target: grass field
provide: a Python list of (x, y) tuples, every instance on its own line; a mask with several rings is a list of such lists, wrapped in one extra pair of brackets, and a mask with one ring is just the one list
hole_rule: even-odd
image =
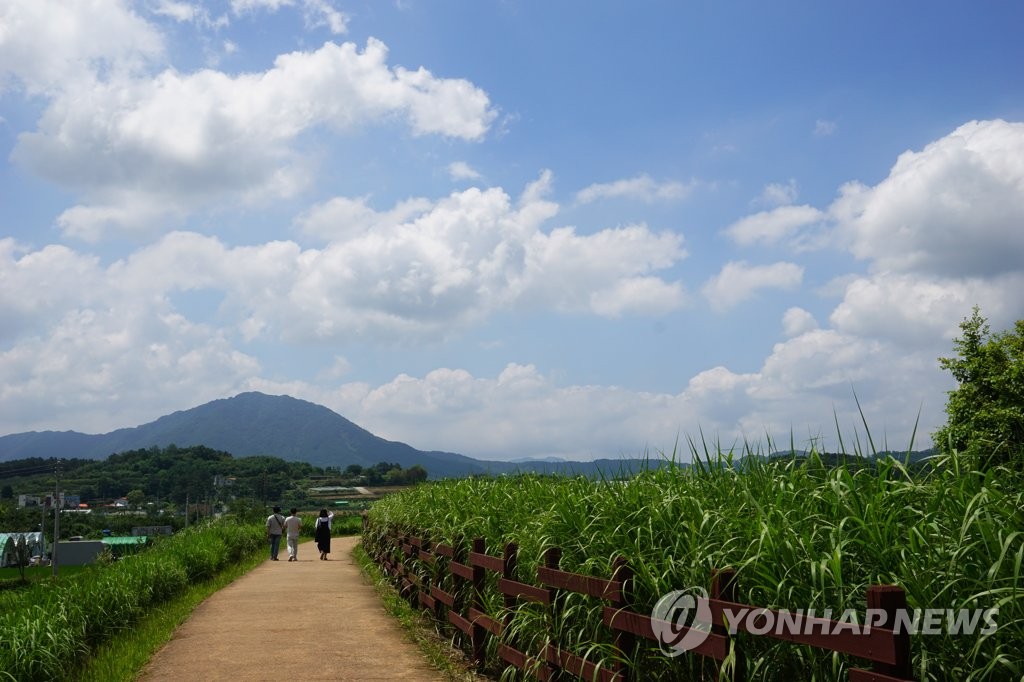
[[(990, 635), (913, 637), (914, 674), (921, 680), (1020, 680), (1024, 669), (1024, 476), (1009, 469), (978, 470), (963, 458), (938, 459), (931, 471), (913, 474), (891, 458), (874, 467), (824, 467), (819, 460), (767, 462), (753, 457), (733, 464), (727, 454), (711, 454), (710, 463), (690, 469), (673, 466), (649, 471), (627, 481), (531, 476), (432, 483), (379, 501), (369, 513), (373, 525), (365, 540), (372, 546), (375, 534), (391, 527), (426, 534), (436, 543), (482, 536), (495, 554), (508, 541), (519, 543), (521, 576), (531, 579), (545, 547), (562, 547), (564, 569), (601, 577), (610, 577), (613, 557), (624, 556), (636, 571), (635, 600), (639, 611), (650, 610), (662, 594), (685, 587), (709, 587), (712, 569), (731, 567), (738, 572), (739, 600), (777, 609), (865, 610), (865, 589), (872, 584), (896, 584), (904, 588), (911, 608), (998, 608), (998, 629)], [(849, 658), (788, 644), (778, 645), (761, 640), (745, 643), (742, 652), (749, 679), (845, 679)], [(596, 604), (582, 598), (571, 600), (557, 629), (580, 643), (607, 641)], [(699, 679), (700, 670), (679, 661), (647, 656), (641, 663), (647, 679)], [(510, 627), (519, 641), (541, 643), (544, 639), (534, 608), (517, 611)], [(494, 591), (487, 596), (489, 613), (501, 613), (501, 597)], [(596, 647), (593, 656), (620, 654)], [(639, 650), (626, 656), (646, 657)]]

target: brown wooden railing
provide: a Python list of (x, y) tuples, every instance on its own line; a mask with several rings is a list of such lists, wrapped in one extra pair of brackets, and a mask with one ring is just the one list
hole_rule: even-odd
[[(480, 667), (485, 665), (488, 639), (493, 639), (499, 661), (545, 681), (566, 674), (585, 681), (620, 682), (642, 679), (641, 671), (632, 668), (628, 662), (638, 642), (659, 642), (658, 630), (674, 626), (676, 635), (684, 635), (686, 628), (653, 620), (651, 616), (634, 610), (629, 597), (633, 573), (626, 559), (616, 558), (610, 579), (560, 570), (561, 549), (552, 547), (544, 552), (534, 585), (518, 577), (518, 547), (514, 542), (506, 545), (501, 556), (487, 554), (484, 539), (478, 538), (469, 543), (431, 543), (422, 535), (370, 528), (364, 516), (364, 548), (413, 606), (428, 610), (438, 622), (451, 624), (464, 635), (470, 654)], [(736, 595), (736, 573), (729, 569), (713, 572), (708, 602), (715, 624), (702, 642), (686, 653), (712, 661), (717, 669), (741, 643), (725, 628), (726, 613), (748, 608), (760, 614), (731, 625), (748, 636), (771, 638), (854, 656), (870, 663), (871, 669), (849, 668), (849, 682), (901, 682), (912, 678), (909, 632), (874, 626), (855, 633), (839, 622), (769, 609), (739, 602)], [(617, 655), (593, 661), (558, 643), (553, 622), (547, 622), (548, 640), (540, 651), (523, 651), (516, 647), (509, 627), (518, 609), (529, 602), (546, 605), (549, 617), (565, 593), (583, 594), (602, 601), (601, 618), (608, 635), (607, 641), (593, 643), (610, 645)], [(877, 585), (867, 588), (867, 609), (886, 611), (888, 624), (897, 622), (896, 613), (907, 608), (905, 592), (897, 586)], [(488, 588), (500, 594), (503, 605), (501, 614), (487, 613), (484, 604)], [(775, 623), (785, 617), (796, 627), (776, 631), (762, 627), (769, 616)], [(743, 680), (743, 669), (734, 668), (733, 679)], [(488, 582), (488, 571), (497, 577)]]

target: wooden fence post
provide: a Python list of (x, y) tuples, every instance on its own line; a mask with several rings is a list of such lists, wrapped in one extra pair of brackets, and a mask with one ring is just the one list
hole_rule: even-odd
[[(613, 562), (612, 581), (622, 583), (618, 598), (611, 601), (614, 608), (632, 610), (632, 600), (631, 595), (634, 572), (624, 557), (618, 555)], [(634, 652), (636, 640), (634, 635), (623, 630), (615, 630), (613, 642), (626, 661)], [(612, 667), (612, 671), (621, 674), (625, 680), (637, 680), (637, 672), (625, 662), (616, 662)]]
[[(449, 566), (452, 580), (452, 594), (454, 598), (453, 603), (449, 610), (449, 617), (453, 612), (458, 616), (462, 616), (466, 611), (466, 595), (465, 580), (460, 576), (454, 573), (451, 566)], [(451, 561), (457, 563), (464, 563), (467, 555), (467, 551), (463, 535), (456, 535), (452, 540), (453, 553)], [(458, 636), (461, 646), (466, 646), (466, 632)]]
[[(563, 608), (564, 595), (560, 589), (550, 588), (551, 597), (548, 612), (549, 620), (548, 624), (549, 642), (539, 658), (547, 663), (552, 663), (549, 654), (552, 648), (561, 649), (561, 642), (553, 635), (557, 631), (556, 622)], [(560, 562), (563, 551), (558, 547), (550, 547), (543, 552), (542, 560), (545, 567), (552, 570), (560, 570)]]
[[(893, 585), (874, 585), (869, 587), (866, 594), (867, 600), (867, 606), (869, 610), (882, 610), (886, 615), (886, 629), (895, 630), (898, 614), (907, 610), (906, 592), (900, 587)], [(906, 679), (912, 679), (912, 664), (910, 648), (910, 633), (905, 627), (898, 633), (894, 633), (894, 642), (896, 649), (896, 663), (892, 664), (877, 663), (873, 664), (873, 670), (891, 676)]]
[[(473, 564), (472, 569), (472, 589), (471, 606), (480, 612), (485, 612), (483, 596), (485, 585), (485, 568)], [(484, 665), (486, 656), (485, 647), (486, 630), (474, 620), (471, 635), (471, 641), (474, 660), (481, 669)], [(472, 551), (481, 554), (486, 554), (485, 538), (475, 538), (472, 543)]]
[[(733, 569), (712, 570), (711, 599), (733, 602), (738, 602), (737, 593), (737, 572)], [(732, 639), (730, 645), (736, 653), (735, 658), (735, 668), (732, 676), (732, 680), (742, 680), (746, 678), (743, 666), (743, 660), (736, 649), (739, 641)], [(711, 628), (711, 632), (729, 637), (729, 630), (725, 623), (713, 622)], [(719, 667), (714, 674), (714, 679), (718, 680), (721, 672)]]
[[(517, 580), (518, 562), (518, 544), (510, 542), (505, 547), (503, 556), (502, 577), (507, 580)], [(506, 610), (503, 619), (503, 632), (510, 626), (514, 616), (514, 611), (518, 605), (518, 599), (514, 596), (507, 594), (503, 594), (503, 604)]]

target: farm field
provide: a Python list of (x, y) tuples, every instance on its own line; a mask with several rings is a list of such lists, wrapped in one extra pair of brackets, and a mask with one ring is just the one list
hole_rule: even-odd
[[(614, 558), (623, 556), (635, 573), (632, 599), (638, 613), (649, 613), (663, 594), (689, 587), (709, 589), (714, 569), (735, 569), (737, 600), (777, 609), (864, 613), (867, 586), (878, 584), (902, 587), (910, 609), (998, 609), (995, 632), (911, 636), (912, 677), (921, 680), (1019, 680), (1024, 672), (1024, 488), (1021, 473), (1007, 468), (975, 469), (967, 458), (946, 456), (913, 473), (891, 457), (871, 466), (824, 466), (813, 453), (808, 461), (745, 459), (734, 464), (724, 454), (696, 468), (670, 467), (648, 471), (628, 481), (532, 476), (451, 481), (425, 485), (381, 500), (371, 509), (364, 539), (369, 551), (380, 548), (386, 533), (410, 533), (436, 543), (456, 544), (482, 537), (490, 554), (499, 556), (506, 542), (517, 542), (519, 578), (533, 583), (546, 548), (561, 547), (561, 569), (605, 579), (612, 575)], [(549, 625), (543, 609), (534, 604), (506, 611), (500, 592), (489, 583), (482, 600), (485, 612), (506, 623), (505, 637), (537, 656), (553, 632), (592, 662), (627, 659), (650, 680), (698, 680), (707, 672), (693, 656), (666, 658), (652, 645), (618, 652), (602, 622), (599, 600), (569, 594)], [(740, 667), (746, 680), (794, 679), (845, 680), (850, 667), (865, 665), (849, 656), (798, 645), (741, 635), (740, 660), (726, 662), (725, 673)], [(486, 666), (496, 675), (505, 670), (492, 637), (486, 653)], [(421, 575), (429, 579), (432, 569), (423, 565)]]

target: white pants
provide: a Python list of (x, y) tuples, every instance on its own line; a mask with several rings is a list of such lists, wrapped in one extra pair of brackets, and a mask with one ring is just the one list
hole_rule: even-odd
[(297, 553), (299, 538), (289, 536), (287, 539), (287, 549), (289, 557), (293, 557), (297, 559)]

